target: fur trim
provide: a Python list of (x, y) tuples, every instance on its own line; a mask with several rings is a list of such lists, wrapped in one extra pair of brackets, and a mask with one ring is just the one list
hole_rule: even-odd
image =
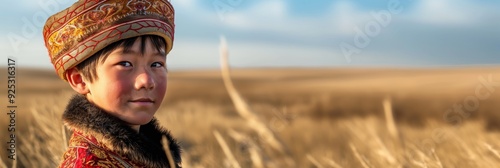
[(160, 127), (155, 118), (147, 124), (140, 127), (139, 134), (135, 131), (123, 121), (113, 116), (91, 103), (83, 95), (76, 95), (69, 102), (63, 115), (64, 124), (72, 130), (76, 129), (96, 136), (94, 137), (107, 148), (113, 152), (124, 155), (135, 162), (144, 164), (147, 167), (169, 167), (169, 163), (162, 144), (162, 137), (165, 136), (169, 143), (169, 148), (175, 163), (179, 168), (181, 163), (180, 148), (177, 142), (166, 129)]

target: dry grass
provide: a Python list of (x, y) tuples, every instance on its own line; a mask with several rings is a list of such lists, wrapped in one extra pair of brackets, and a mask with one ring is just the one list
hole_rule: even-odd
[(276, 137), (275, 133), (271, 130), (269, 126), (264, 123), (250, 108), (247, 102), (243, 99), (241, 95), (234, 86), (230, 76), (230, 70), (228, 60), (228, 51), (226, 42), (223, 37), (221, 40), (220, 52), (221, 62), (221, 72), (224, 85), (227, 90), (234, 105), (239, 115), (247, 121), (248, 126), (252, 129), (258, 134), (261, 139), (265, 140), (267, 145), (272, 148), (276, 150), (286, 157), (288, 157), (288, 151), (280, 140)]
[[(264, 138), (239, 114), (225, 88), (219, 70), (170, 72), (167, 97), (157, 116), (161, 123), (172, 131), (173, 135), (180, 140), (183, 148), (184, 167), (232, 167), (235, 161), (242, 167), (423, 167), (433, 168), (444, 167), (494, 167), (500, 164), (499, 121), (500, 117), (497, 113), (500, 94), (493, 92), (490, 98), (480, 101), (480, 107), (468, 117), (461, 117), (458, 125), (445, 119), (446, 111), (475, 93), (476, 86), (480, 84), (478, 77), (492, 74), (495, 82), (500, 78), (500, 68), (463, 68), (459, 69), (428, 69), (424, 70), (382, 69), (238, 69), (231, 72), (233, 86), (258, 122), (269, 130), (289, 152), (284, 154), (270, 147), (268, 139)], [(61, 127), (61, 114), (68, 100), (73, 93), (67, 85), (56, 77), (52, 72), (21, 70), (18, 76), (18, 106), (16, 134), (18, 138), (17, 150), (18, 160), (17, 167), (56, 167), (64, 150), (67, 136)], [(217, 130), (235, 160), (229, 162), (213, 131)], [(3, 161), (8, 168), (14, 163), (6, 157), (5, 145), (0, 145), (0, 167)], [(5, 142), (7, 119), (0, 117), (0, 137)], [(6, 93), (4, 88), (0, 88), (1, 93)], [(5, 102), (3, 95), (0, 101)]]

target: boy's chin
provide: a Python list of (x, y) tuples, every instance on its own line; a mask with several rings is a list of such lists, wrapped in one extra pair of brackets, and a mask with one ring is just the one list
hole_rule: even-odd
[(149, 115), (143, 114), (144, 115), (133, 116), (135, 117), (126, 120), (125, 122), (126, 122), (132, 125), (145, 125), (149, 123), (153, 118), (154, 117), (153, 115)]
[(138, 119), (133, 121), (133, 123), (131, 124), (138, 125), (145, 125), (149, 123), (153, 118), (153, 116), (150, 116), (152, 117)]

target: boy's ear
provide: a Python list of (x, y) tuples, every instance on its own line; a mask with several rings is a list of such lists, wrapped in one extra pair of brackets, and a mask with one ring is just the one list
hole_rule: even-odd
[(72, 69), (67, 70), (65, 75), (68, 82), (73, 89), (74, 90), (79, 93), (83, 95), (84, 95), (90, 92), (90, 91), (86, 83), (85, 82), (83, 77), (79, 71), (75, 68), (70, 68)]

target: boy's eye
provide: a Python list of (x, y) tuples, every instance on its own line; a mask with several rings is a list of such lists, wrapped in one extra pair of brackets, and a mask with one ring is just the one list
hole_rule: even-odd
[(159, 62), (155, 62), (150, 66), (155, 67), (163, 67), (163, 63)]
[(129, 62), (127, 61), (124, 61), (120, 62), (117, 64), (122, 66), (129, 67), (133, 65)]

